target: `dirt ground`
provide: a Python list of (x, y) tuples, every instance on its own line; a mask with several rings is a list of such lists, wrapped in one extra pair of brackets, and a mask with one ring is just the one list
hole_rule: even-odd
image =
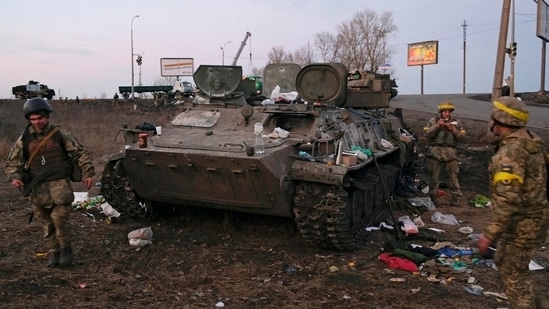
[[(28, 224), (29, 202), (5, 180), (0, 185), (0, 234), (0, 308), (215, 308), (223, 305), (227, 308), (447, 308), (508, 308), (497, 272), (486, 263), (474, 263), (466, 256), (460, 259), (467, 266), (463, 269), (439, 272), (427, 267), (416, 273), (390, 269), (377, 258), (384, 241), (395, 239), (395, 234), (387, 231), (372, 231), (370, 245), (355, 252), (337, 252), (321, 250), (303, 241), (292, 219), (270, 217), (186, 207), (154, 221), (137, 221), (127, 218), (109, 225), (98, 209), (75, 210), (72, 215), (74, 237), (75, 265), (67, 268), (46, 268), (48, 250), (43, 241), (41, 224), (35, 219)], [(438, 237), (438, 241), (448, 241), (456, 245), (476, 247), (475, 241), (457, 231), (461, 227), (470, 227), (479, 234), (491, 215), (490, 208), (472, 206), (467, 202), (479, 194), (487, 196), (487, 163), (492, 150), (482, 139), (487, 123), (462, 119), (472, 138), (459, 148), (460, 180), (464, 196), (459, 207), (452, 207), (443, 203), (436, 208), (439, 213), (455, 215), (460, 225), (447, 225), (433, 222), (430, 218), (433, 211), (423, 213), (421, 217), (427, 226), (445, 230)], [(142, 247), (129, 246), (127, 233), (142, 227), (151, 227), (154, 234), (153, 244)], [(404, 117), (411, 129), (418, 133), (432, 115), (404, 110)], [(549, 287), (546, 283), (547, 270), (533, 271), (537, 292), (549, 295)], [(535, 252), (534, 261), (549, 268), (549, 242)], [(475, 295), (465, 290), (470, 277), (489, 294)], [(413, 238), (412, 243), (433, 246), (436, 242)], [(417, 153), (423, 155), (426, 149), (421, 137)], [(143, 114), (135, 114), (135, 124), (143, 122)], [(428, 169), (424, 168), (418, 177), (427, 180)], [(95, 186), (90, 193), (91, 198), (99, 194), (99, 187)], [(545, 140), (549, 140), (549, 133), (541, 132)], [(0, 169), (3, 175), (4, 159), (1, 160)], [(75, 184), (76, 191), (82, 190), (81, 184)], [(97, 155), (97, 169), (102, 170)]]

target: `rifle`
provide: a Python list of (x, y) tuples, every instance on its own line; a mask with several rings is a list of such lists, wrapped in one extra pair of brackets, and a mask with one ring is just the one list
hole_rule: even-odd
[[(43, 180), (51, 176), (55, 175), (58, 171), (53, 171), (51, 172), (43, 173), (32, 178), (31, 182), (27, 184), (23, 187), (22, 193), (24, 197), (28, 197), (32, 191), (33, 188), (39, 183)], [(29, 225), (32, 221), (34, 216), (34, 211), (32, 210), (28, 213), (29, 216), (28, 223)]]
[(49, 171), (51, 172), (47, 172), (37, 175), (35, 175), (30, 182), (23, 187), (22, 193), (24, 197), (28, 197), (35, 186), (43, 180), (56, 174), (59, 171)]

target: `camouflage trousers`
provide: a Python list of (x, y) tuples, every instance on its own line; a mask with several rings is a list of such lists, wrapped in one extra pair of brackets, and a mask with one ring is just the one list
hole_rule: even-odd
[(530, 276), (529, 263), (533, 255), (534, 248), (525, 248), (508, 241), (500, 240), (498, 243), (495, 256), (495, 261), (499, 271), (505, 290), (505, 292), (511, 304), (513, 309), (536, 309), (535, 297), (533, 289), (533, 283)]
[(429, 185), (430, 189), (431, 195), (436, 195), (436, 193), (439, 189), (440, 183), (440, 174), (442, 166), (444, 165), (450, 180), (450, 190), (453, 199), (457, 199), (461, 196), (460, 187), (458, 180), (459, 166), (457, 160), (443, 161), (433, 158), (429, 158), (429, 163), (431, 170), (431, 177)]
[(72, 234), (69, 221), (69, 216), (72, 211), (71, 203), (75, 199), (69, 179), (59, 179), (38, 184), (34, 189), (31, 196), (31, 200), (32, 208), (36, 217), (41, 221), (44, 227), (44, 237), (52, 250), (58, 251), (63, 248), (71, 246)]

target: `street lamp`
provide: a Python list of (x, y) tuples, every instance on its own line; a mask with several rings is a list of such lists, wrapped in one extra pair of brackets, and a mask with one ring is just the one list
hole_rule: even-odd
[(226, 42), (223, 46), (222, 48), (221, 46), (222, 56), (222, 65), (224, 65), (224, 54), (225, 46), (230, 43), (232, 42), (230, 41)]
[(131, 63), (132, 77), (131, 90), (131, 94), (132, 102), (135, 98), (134, 97), (134, 66), (133, 59), (134, 55), (133, 48), (133, 22), (136, 17), (137, 17), (138, 19), (139, 15), (134, 15), (131, 21)]

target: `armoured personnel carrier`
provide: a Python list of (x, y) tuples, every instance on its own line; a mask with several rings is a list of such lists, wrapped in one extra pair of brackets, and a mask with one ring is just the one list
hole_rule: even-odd
[[(107, 158), (102, 180), (102, 194), (111, 205), (124, 215), (147, 217), (156, 205), (165, 204), (215, 208), (274, 216), (293, 217), (305, 240), (324, 248), (343, 250), (354, 250), (364, 244), (364, 226), (384, 219), (390, 214), (387, 203), (393, 193), (399, 174), (412, 163), (414, 137), (401, 133), (405, 126), (402, 119), (382, 109), (388, 107), (388, 101), (361, 100), (361, 94), (368, 98), (370, 91), (350, 86), (347, 68), (341, 64), (313, 64), (302, 68), (295, 64), (267, 65), (264, 71), (264, 90), (269, 91), (278, 85), (282, 96), (271, 104), (248, 105), (238, 86), (243, 72), (240, 66), (199, 66), (193, 77), (200, 91), (192, 102), (186, 102), (181, 112), (175, 116), (169, 126), (163, 127), (160, 135), (149, 132), (146, 148), (140, 148), (136, 135), (145, 133), (129, 129), (124, 130), (127, 144), (124, 151)], [(255, 124), (262, 123), (264, 152), (258, 155), (252, 148), (256, 143)], [(291, 101), (282, 94), (295, 91), (300, 95)]]

